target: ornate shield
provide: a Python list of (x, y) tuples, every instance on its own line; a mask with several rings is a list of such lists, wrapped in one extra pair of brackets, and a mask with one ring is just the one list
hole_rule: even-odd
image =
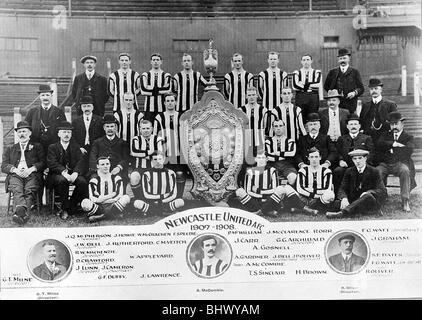
[(195, 196), (199, 196), (212, 204), (224, 200), (237, 188), (237, 176), (243, 163), (244, 155), (244, 132), (247, 125), (247, 119), (243, 112), (235, 108), (232, 104), (225, 100), (221, 93), (214, 91), (209, 91), (204, 94), (200, 102), (196, 103), (191, 110), (184, 113), (180, 120), (180, 130), (182, 154), (194, 177), (194, 185), (192, 192)]

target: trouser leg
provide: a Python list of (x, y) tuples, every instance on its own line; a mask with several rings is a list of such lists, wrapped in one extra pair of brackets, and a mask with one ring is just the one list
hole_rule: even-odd
[(395, 165), (393, 170), (393, 174), (398, 176), (400, 181), (401, 197), (401, 198), (405, 200), (409, 200), (410, 194), (410, 172), (409, 168), (406, 164), (399, 162), (399, 163)]
[(333, 177), (334, 193), (337, 194), (339, 189), (345, 172), (347, 168), (344, 168), (339, 166), (333, 170)]
[(244, 209), (250, 212), (254, 212), (259, 210), (260, 208), (260, 202), (256, 199), (250, 196), (243, 188), (240, 188), (236, 190), (236, 195), (241, 203), (242, 203), (243, 207), (242, 209)]
[(8, 190), (9, 189), (13, 194), (13, 207), (16, 209), (17, 206), (25, 206), (26, 208), (26, 201), (24, 193), (25, 193), (24, 188), (24, 179), (16, 175), (12, 174), (10, 177)]
[[(53, 178), (53, 187), (54, 185), (56, 195), (59, 197), (59, 201), (62, 203), (62, 209), (67, 211), (70, 207), (69, 194), (69, 184), (68, 180), (61, 175), (55, 175)], [(54, 199), (51, 200), (54, 201)]]
[(383, 179), (384, 184), (387, 185), (387, 178), (390, 171), (389, 167), (385, 163), (381, 163), (375, 168), (379, 171), (382, 181)]
[(36, 173), (33, 173), (25, 179), (25, 184), (24, 189), (26, 204), (28, 210), (31, 209), (31, 208), (34, 203), (35, 199), (38, 195), (39, 183), (39, 179)]
[(73, 183), (75, 187), (72, 196), (70, 200), (70, 203), (72, 207), (76, 207), (77, 204), (81, 202), (83, 198), (88, 198), (88, 184), (85, 178), (81, 176), (78, 176), (76, 180)]
[(343, 212), (347, 214), (354, 215), (358, 213), (361, 213), (369, 211), (374, 208), (377, 207), (377, 202), (375, 198), (372, 194), (365, 194), (358, 199), (349, 204), (344, 210), (343, 208)]

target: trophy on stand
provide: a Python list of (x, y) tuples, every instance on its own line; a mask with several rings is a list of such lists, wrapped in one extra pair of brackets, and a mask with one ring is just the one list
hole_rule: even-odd
[(211, 38), (209, 41), (209, 48), (204, 50), (204, 65), (205, 69), (210, 76), (210, 79), (206, 88), (205, 87), (205, 91), (208, 91), (213, 90), (217, 91), (219, 90), (217, 86), (216, 85), (216, 81), (213, 76), (216, 73), (218, 64), (218, 54), (217, 50), (212, 48), (213, 42), (214, 42)]

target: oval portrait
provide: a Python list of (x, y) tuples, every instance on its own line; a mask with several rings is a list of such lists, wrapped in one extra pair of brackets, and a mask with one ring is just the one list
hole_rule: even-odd
[(187, 264), (192, 272), (199, 277), (206, 278), (215, 278), (227, 271), (231, 264), (233, 254), (231, 246), (227, 239), (220, 235), (212, 233), (205, 233), (207, 234), (202, 234), (194, 238), (189, 244), (187, 248)]
[(70, 272), (72, 267), (73, 261), (70, 249), (63, 243), (54, 239), (47, 239), (39, 242), (31, 248), (27, 258), (27, 265), (32, 276), (41, 281), (46, 282), (57, 282), (63, 280)]
[(365, 267), (368, 262), (370, 254), (369, 246), (365, 238), (357, 232), (348, 230), (342, 230), (331, 236), (328, 240), (325, 247), (325, 257), (327, 262), (332, 269), (338, 273), (347, 275), (359, 273)]

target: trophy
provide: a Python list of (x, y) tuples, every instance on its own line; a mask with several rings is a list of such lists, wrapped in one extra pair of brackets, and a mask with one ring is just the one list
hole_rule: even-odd
[(204, 51), (204, 65), (205, 69), (210, 76), (210, 79), (206, 88), (205, 87), (205, 91), (213, 90), (217, 91), (219, 90), (216, 85), (216, 81), (213, 76), (215, 73), (217, 69), (218, 63), (218, 54), (217, 50), (212, 48), (213, 42), (214, 42), (211, 38), (209, 41), (209, 48), (205, 50)]

